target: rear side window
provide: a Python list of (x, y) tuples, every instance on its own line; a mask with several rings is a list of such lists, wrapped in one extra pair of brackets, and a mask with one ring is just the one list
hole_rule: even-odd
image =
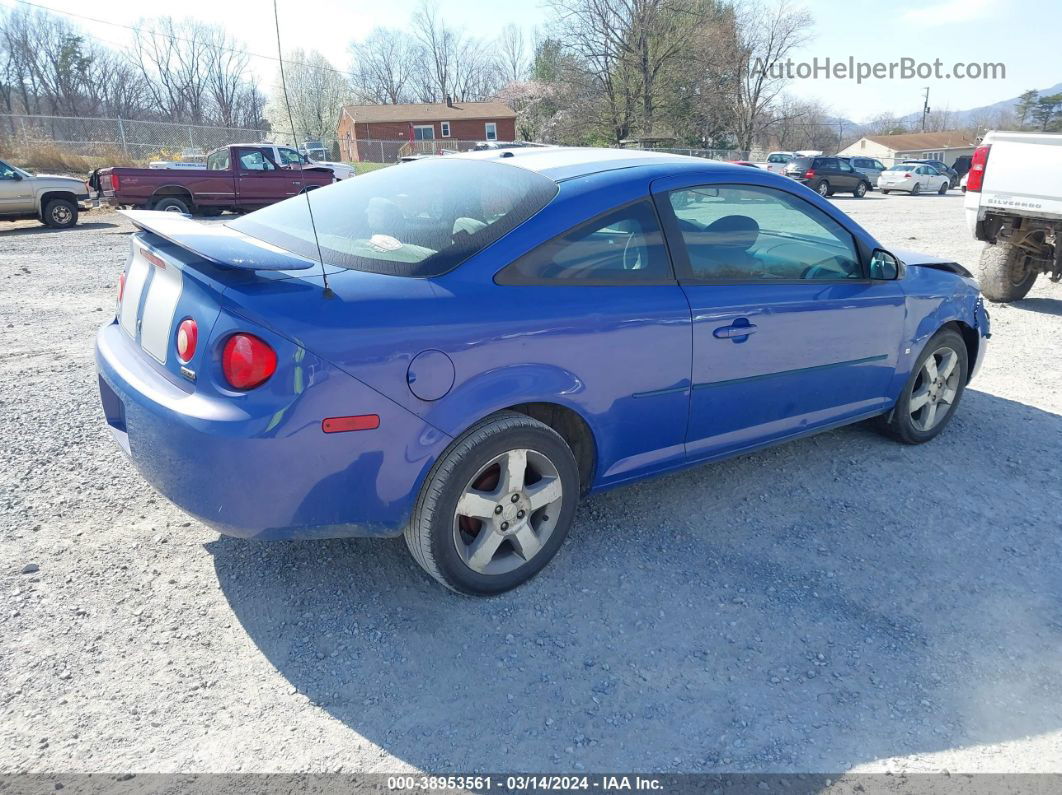
[(672, 280), (670, 264), (654, 209), (648, 200), (642, 200), (606, 214), (579, 226), (539, 247), (502, 270), (496, 277), (496, 283), (506, 285), (553, 284), (614, 285), (657, 283)]
[(453, 158), (428, 159), (385, 168), (263, 208), (229, 223), (231, 228), (315, 261), (319, 256), (307, 203), (308, 196), (324, 262), (340, 267), (399, 276), (430, 277), (446, 273), (535, 214), (554, 198), (558, 188), (551, 179), (522, 168), (501, 163)]

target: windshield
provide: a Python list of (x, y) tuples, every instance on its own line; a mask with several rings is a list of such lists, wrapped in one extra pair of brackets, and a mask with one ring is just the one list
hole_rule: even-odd
[[(315, 261), (319, 257), (313, 230), (315, 225), (325, 263), (352, 269), (403, 276), (427, 277), (439, 275), (453, 268), (535, 214), (553, 198), (558, 189), (552, 180), (524, 169), (494, 162), (459, 159), (435, 158), (382, 169), (266, 207), (227, 224), (232, 228)], [(307, 206), (307, 195), (312, 208), (313, 226)]]
[(29, 177), (33, 175), (24, 170), (0, 161), (0, 178), (9, 179), (14, 179), (15, 175), (18, 175), (24, 177)]

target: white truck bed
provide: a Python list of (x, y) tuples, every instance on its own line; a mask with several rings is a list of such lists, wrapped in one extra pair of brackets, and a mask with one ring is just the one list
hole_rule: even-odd
[(981, 191), (967, 191), (964, 203), (967, 225), (977, 235), (977, 223), (990, 213), (1050, 220), (1062, 220), (1062, 134), (991, 131), (982, 141), (982, 145), (991, 145)]

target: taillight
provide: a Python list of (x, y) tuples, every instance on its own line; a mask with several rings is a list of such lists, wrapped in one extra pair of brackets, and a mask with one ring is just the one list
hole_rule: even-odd
[(815, 171), (812, 169), (808, 169), (804, 174), (804, 178), (808, 179), (816, 177), (815, 176)]
[(117, 300), (120, 305), (123, 298), (126, 279), (125, 273), (124, 272), (120, 274), (118, 281), (118, 291)]
[(243, 390), (252, 389), (267, 381), (276, 370), (277, 360), (274, 350), (264, 341), (253, 335), (245, 333), (238, 333), (231, 336), (225, 344), (222, 355), (222, 368), (225, 378), (233, 388)]
[(912, 174), (910, 173), (905, 173), (903, 176), (904, 179), (910, 179), (912, 178)]
[(985, 172), (990, 151), (991, 144), (979, 146), (975, 149), (971, 159), (971, 164), (967, 180), (966, 191), (980, 192), (982, 189)]
[(191, 318), (187, 318), (179, 324), (176, 340), (176, 346), (178, 357), (182, 363), (187, 363), (192, 359), (196, 351), (198, 334), (197, 325), (195, 320)]
[(120, 182), (118, 174), (113, 172), (109, 175), (111, 183), (111, 186), (114, 191), (120, 190)]

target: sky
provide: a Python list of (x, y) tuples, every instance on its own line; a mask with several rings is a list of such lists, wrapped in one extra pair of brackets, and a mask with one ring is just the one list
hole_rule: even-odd
[[(849, 57), (869, 63), (899, 61), (905, 57), (921, 63), (941, 59), (945, 73), (952, 71), (954, 63), (1004, 63), (1006, 79), (872, 79), (859, 84), (854, 80), (824, 79), (794, 79), (786, 90), (798, 97), (820, 99), (834, 115), (862, 122), (882, 113), (905, 114), (921, 110), (923, 89), (930, 87), (930, 106), (937, 110), (962, 110), (1013, 97), (1030, 88), (1045, 88), (1062, 81), (1062, 60), (1058, 55), (1058, 31), (1062, 25), (1062, 2), (1055, 0), (897, 0), (882, 3), (860, 0), (803, 0), (815, 23), (812, 40), (793, 56), (794, 62), (847, 61)], [(316, 48), (341, 69), (349, 65), (348, 44), (363, 37), (375, 26), (406, 27), (420, 0), (278, 0), (283, 48)], [(96, 0), (35, 0), (39, 6), (131, 26), (150, 16), (184, 16), (223, 25), (253, 53), (276, 55), (276, 36), (270, 0)], [(507, 23), (516, 23), (528, 31), (548, 28), (551, 16), (540, 0), (437, 0), (442, 16), (452, 25), (478, 37), (494, 38)], [(69, 17), (92, 37), (116, 46), (128, 45), (131, 32), (121, 27)], [(252, 58), (251, 65), (267, 88), (272, 85), (276, 63), (265, 58)], [(0, 6), (15, 6), (15, 0), (0, 0)]]

